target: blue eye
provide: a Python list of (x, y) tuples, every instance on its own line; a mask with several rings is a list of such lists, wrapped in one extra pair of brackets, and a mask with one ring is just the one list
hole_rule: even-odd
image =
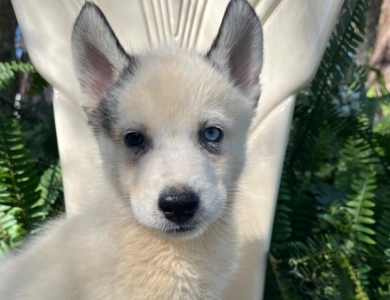
[(223, 133), (221, 129), (216, 127), (207, 127), (203, 132), (203, 137), (206, 142), (211, 142), (216, 143), (221, 141), (223, 136)]

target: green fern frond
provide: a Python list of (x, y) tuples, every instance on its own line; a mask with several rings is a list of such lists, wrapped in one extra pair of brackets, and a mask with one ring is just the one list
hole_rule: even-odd
[(370, 165), (378, 163), (378, 159), (373, 152), (371, 147), (367, 141), (363, 139), (359, 138), (354, 135), (348, 138), (344, 145), (344, 147), (340, 150), (339, 155), (337, 169), (335, 173), (335, 186), (342, 190), (346, 191), (348, 193), (353, 192), (351, 184), (362, 172), (365, 172)]
[(348, 137), (365, 125), (358, 122), (353, 114), (343, 114), (343, 93), (353, 93), (364, 88), (361, 84), (354, 81), (350, 82), (355, 77), (350, 74), (350, 69), (353, 64), (353, 56), (357, 43), (362, 40), (363, 31), (356, 27), (357, 20), (363, 21), (368, 0), (357, 0), (349, 2), (337, 25), (327, 48), (319, 69), (310, 87), (298, 95), (294, 115), (294, 119), (285, 159), (285, 171), (280, 181), (290, 187), (290, 196), (292, 200), (289, 206), (294, 212), (290, 218), (292, 229), (291, 240), (303, 239), (307, 237), (307, 228), (314, 228), (317, 221), (315, 212), (318, 208), (312, 200), (310, 189), (314, 182), (327, 180), (331, 184), (337, 170), (338, 155)]
[(317, 299), (338, 299), (339, 292), (338, 285), (339, 280), (335, 274), (333, 265), (338, 256), (338, 249), (334, 249), (331, 242), (328, 237), (323, 236), (319, 236), (312, 239), (308, 239), (304, 242), (293, 242), (286, 245), (290, 257), (289, 264), (291, 273), (295, 278), (300, 287), (300, 292), (302, 298)]
[[(377, 225), (375, 229), (376, 235), (376, 242), (379, 250), (383, 252), (388, 251), (389, 255), (390, 251), (386, 249), (390, 249), (390, 202), (390, 192), (388, 196), (381, 200), (384, 202), (383, 204), (377, 201), (377, 206), (381, 206), (379, 210), (377, 208), (376, 214), (380, 214), (380, 216), (377, 220)], [(390, 254), (388, 258), (390, 259)]]
[[(16, 119), (7, 120), (0, 112), (0, 228), (1, 240), (11, 247), (18, 246), (26, 233), (32, 229), (33, 224), (27, 213), (32, 203), (35, 203), (39, 197), (39, 193), (35, 191), (39, 181), (39, 177), (35, 169), (35, 162), (24, 147), (22, 139), (19, 125)], [(5, 251), (4, 247), (0, 252)]]
[(53, 205), (58, 197), (62, 189), (62, 185), (61, 168), (59, 162), (57, 162), (49, 167), (43, 174), (41, 177), (40, 183), (38, 189), (40, 192), (40, 198), (38, 202), (44, 204)]
[(61, 170), (58, 162), (50, 167), (40, 176), (37, 170), (36, 160), (25, 147), (19, 123), (17, 119), (6, 119), (0, 112), (0, 241), (0, 254), (20, 245), (27, 233), (35, 233), (43, 222), (52, 211), (53, 206), (58, 199), (62, 191)]
[[(337, 295), (339, 300), (355, 300), (355, 284), (350, 275), (348, 270), (345, 266), (346, 264), (344, 263), (345, 255), (337, 255), (332, 258), (333, 262), (332, 263), (332, 273), (335, 278), (335, 285), (334, 283), (335, 290), (333, 290), (333, 295), (336, 296)], [(336, 297), (333, 299), (337, 299)]]
[(297, 295), (297, 291), (295, 289), (291, 278), (289, 278), (288, 274), (283, 274), (285, 271), (279, 269), (279, 265), (281, 262), (275, 258), (272, 254), (268, 254), (268, 265), (269, 265), (267, 277), (273, 280), (268, 280), (267, 285), (267, 292), (264, 296), (264, 300), (298, 300), (301, 298)]
[[(353, 62), (352, 58), (356, 51), (356, 47), (363, 39), (365, 24), (365, 20), (364, 15), (368, 5), (368, 0), (352, 0), (341, 16), (339, 21), (330, 40), (316, 75), (313, 80), (308, 91), (309, 101), (303, 101), (298, 97), (297, 102), (297, 113), (302, 110), (306, 112), (310, 110), (310, 117), (303, 119), (296, 133), (295, 141), (288, 158), (290, 164), (294, 164), (297, 159), (301, 159), (301, 153), (306, 153), (310, 158), (314, 144), (305, 141), (309, 138), (317, 136), (329, 116), (328, 112), (332, 107), (332, 99), (338, 99), (340, 86), (346, 81), (348, 72)], [(299, 106), (303, 105), (302, 109)]]
[(351, 185), (352, 189), (355, 193), (349, 196), (349, 200), (346, 204), (346, 209), (352, 218), (351, 227), (351, 236), (353, 240), (357, 240), (372, 245), (376, 244), (375, 240), (371, 237), (376, 233), (369, 225), (375, 224), (374, 213), (373, 209), (376, 204), (371, 200), (376, 196), (373, 192), (376, 188), (375, 172), (372, 170), (368, 170), (367, 172), (361, 173), (359, 177), (354, 180)]
[(15, 72), (30, 73), (36, 73), (35, 69), (31, 63), (26, 63), (20, 62), (13, 61), (9, 62), (0, 62), (0, 90), (2, 90), (9, 86), (14, 79), (15, 77)]
[(341, 264), (348, 272), (350, 278), (353, 282), (355, 286), (355, 294), (353, 298), (353, 299), (360, 300), (370, 300), (364, 288), (364, 286), (361, 279), (356, 273), (356, 271), (354, 267), (351, 263), (347, 256), (345, 254), (341, 254), (341, 260), (342, 258)]
[(338, 246), (330, 236), (325, 238), (309, 239), (305, 243), (299, 242), (289, 243), (288, 247), (291, 257), (290, 262), (291, 272), (300, 283), (300, 287), (307, 286), (312, 287), (306, 289), (302, 288), (301, 294), (308, 296), (312, 299), (356, 299), (365, 300), (369, 299), (365, 287), (368, 283), (366, 273), (371, 270), (368, 266), (360, 263), (356, 263), (354, 257), (349, 257), (347, 249)]
[(35, 72), (33, 73), (32, 74), (32, 83), (29, 91), (28, 94), (30, 97), (33, 96), (41, 94), (48, 85), (48, 84), (46, 81), (39, 73)]
[(41, 196), (32, 207), (32, 216), (35, 220), (34, 224), (34, 228), (30, 233), (37, 233), (40, 229), (39, 224), (46, 220), (49, 215), (52, 211), (53, 207), (57, 202), (62, 191), (62, 183), (61, 168), (59, 162), (50, 166), (42, 175), (37, 190)]
[[(390, 299), (390, 221), (390, 136), (383, 127), (377, 126), (378, 112), (383, 112), (383, 103), (389, 100), (383, 89), (381, 96), (368, 94), (365, 87), (367, 76), (367, 67), (357, 67), (352, 60), (358, 44), (362, 39), (368, 0), (353, 0), (346, 3), (318, 71), (311, 85), (297, 97), (296, 107), (281, 182), (279, 201), (280, 208), (277, 212), (283, 221), (275, 224), (271, 249), (274, 265), (269, 264), (267, 276), (270, 287), (266, 285), (266, 293), (271, 290), (276, 299), (281, 299), (278, 291), (286, 289), (279, 282), (290, 284), (288, 290), (294, 290), (303, 299), (347, 299)], [(294, 214), (284, 213), (285, 208)], [(276, 266), (277, 272), (269, 269)]]

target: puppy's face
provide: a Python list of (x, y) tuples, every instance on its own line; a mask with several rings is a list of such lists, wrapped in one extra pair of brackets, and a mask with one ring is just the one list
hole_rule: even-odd
[(256, 15), (247, 3), (243, 1), (234, 1), (229, 5), (217, 37), (206, 56), (178, 49), (163, 48), (136, 56), (128, 56), (120, 46), (103, 15), (95, 5), (87, 3), (76, 22), (72, 38), (72, 45), (76, 72), (84, 94), (83, 105), (96, 134), (106, 175), (120, 196), (129, 206), (136, 219), (142, 224), (169, 235), (194, 236), (199, 234), (222, 215), (231, 201), (231, 195), (244, 164), (247, 132), (260, 91), (258, 80), (262, 59), (262, 43), (261, 28)]
[[(118, 87), (112, 90), (112, 100), (117, 102), (115, 111), (111, 113), (110, 123), (106, 129), (111, 128), (99, 136), (100, 148), (111, 179), (115, 181), (123, 196), (130, 201), (132, 209), (136, 217), (142, 224), (171, 233), (200, 231), (221, 215), (227, 203), (228, 193), (232, 190), (243, 165), (247, 132), (253, 112), (253, 103), (244, 98), (241, 93), (204, 58), (183, 51), (161, 53), (161, 51), (139, 57), (137, 68), (132, 75), (124, 77)], [(100, 120), (96, 119), (97, 127)]]

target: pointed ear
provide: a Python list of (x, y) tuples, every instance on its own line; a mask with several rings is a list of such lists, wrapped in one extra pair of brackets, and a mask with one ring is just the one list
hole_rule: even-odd
[(259, 76), (261, 71), (263, 60), (263, 37), (261, 25), (256, 13), (246, 0), (232, 0), (227, 7), (218, 33), (207, 55), (207, 56), (219, 69), (228, 71), (231, 79), (234, 83), (243, 93), (243, 94), (257, 102), (260, 94)]
[(74, 25), (71, 39), (73, 59), (76, 75), (80, 83), (82, 92), (87, 96), (87, 103), (81, 103), (88, 107), (96, 107), (101, 99), (105, 96), (109, 87), (116, 82), (124, 68), (129, 66), (133, 61), (132, 57), (128, 56), (120, 44), (103, 13), (94, 3), (86, 2), (81, 11)]

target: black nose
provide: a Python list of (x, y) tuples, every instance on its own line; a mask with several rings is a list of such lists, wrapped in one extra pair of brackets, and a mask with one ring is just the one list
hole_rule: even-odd
[(193, 217), (199, 206), (199, 199), (197, 195), (192, 191), (184, 190), (171, 189), (161, 194), (158, 200), (158, 204), (160, 209), (168, 220), (172, 221), (176, 223), (183, 223), (187, 221)]

